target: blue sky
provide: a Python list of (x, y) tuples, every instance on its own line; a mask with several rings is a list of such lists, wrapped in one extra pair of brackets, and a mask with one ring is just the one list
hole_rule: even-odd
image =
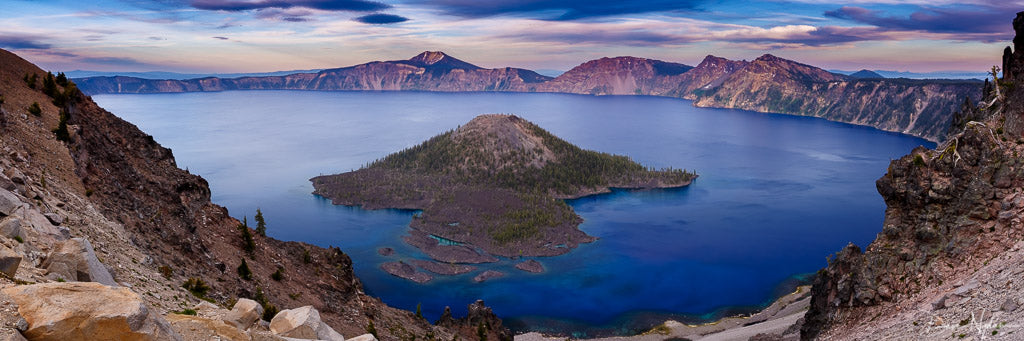
[(879, 69), (923, 72), (945, 70), (983, 71), (998, 63), (1002, 49), (1012, 38), (1011, 22), (1017, 11), (1024, 10), (1024, 0), (951, 2), (943, 0), (860, 0), (842, 3), (814, 0), (742, 1), (719, 0), (645, 1), (611, 0), (212, 0), (54, 0), (1, 0), (0, 5), (0, 45), (50, 70), (218, 72), (253, 72), (340, 67), (376, 60), (406, 59), (424, 50), (439, 50), (482, 67), (516, 67), (565, 70), (593, 58), (629, 55), (696, 65), (708, 53), (732, 59), (750, 59), (768, 53), (829, 69)]

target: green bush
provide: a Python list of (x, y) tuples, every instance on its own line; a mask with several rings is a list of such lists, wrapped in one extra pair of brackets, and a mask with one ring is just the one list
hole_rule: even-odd
[(38, 102), (34, 102), (27, 109), (29, 113), (37, 117), (41, 117), (42, 110), (41, 109)]
[(271, 276), (272, 279), (279, 282), (283, 280), (284, 278), (283, 272), (283, 268), (279, 267), (278, 268)]
[(210, 288), (201, 278), (191, 277), (186, 281), (181, 286), (187, 290), (195, 296), (201, 298), (205, 298)]

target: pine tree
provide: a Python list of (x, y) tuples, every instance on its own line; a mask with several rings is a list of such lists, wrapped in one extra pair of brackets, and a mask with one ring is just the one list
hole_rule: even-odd
[(247, 264), (246, 260), (243, 258), (241, 262), (241, 263), (237, 269), (238, 274), (242, 279), (247, 280), (251, 280), (252, 278), (252, 273)]
[(254, 218), (257, 222), (256, 233), (262, 236), (266, 236), (266, 224), (263, 216), (261, 210), (257, 207), (257, 212)]

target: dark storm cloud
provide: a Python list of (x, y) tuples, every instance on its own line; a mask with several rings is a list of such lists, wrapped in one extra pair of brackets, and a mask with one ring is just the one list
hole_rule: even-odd
[(0, 47), (10, 49), (49, 49), (52, 45), (39, 41), (39, 37), (15, 34), (8, 34), (0, 33)]
[(404, 22), (409, 20), (408, 18), (396, 15), (388, 14), (370, 14), (353, 19), (359, 22), (369, 24), (390, 24)]
[(628, 14), (659, 12), (683, 10), (695, 10), (705, 1), (701, 0), (664, 0), (642, 1), (606, 0), (571, 0), (567, 1), (549, 0), (440, 0), (436, 1), (420, 0), (412, 0), (410, 2), (438, 9), (447, 14), (464, 17), (484, 17), (504, 15), (514, 15), (546, 20), (570, 20)]
[(879, 11), (858, 7), (845, 6), (836, 10), (825, 12), (825, 16), (839, 19), (843, 19), (891, 30), (920, 31), (936, 33), (991, 34), (993, 39), (1011, 36), (1011, 31), (1006, 23), (1012, 21), (1015, 11), (998, 7), (980, 6), (974, 6), (970, 9), (955, 9), (923, 8), (912, 13), (908, 16), (891, 16)]
[(198, 9), (208, 10), (229, 11), (235, 12), (252, 10), (271, 9), (305, 8), (332, 11), (350, 11), (363, 12), (383, 10), (392, 7), (389, 5), (375, 1), (357, 0), (271, 0), (249, 1), (227, 0), (195, 0), (191, 2), (191, 6)]

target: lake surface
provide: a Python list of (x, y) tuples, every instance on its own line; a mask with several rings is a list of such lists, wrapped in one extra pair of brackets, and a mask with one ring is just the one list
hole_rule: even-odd
[[(865, 247), (881, 229), (885, 206), (874, 185), (892, 160), (920, 145), (935, 146), (923, 139), (812, 118), (693, 107), (690, 101), (658, 97), (493, 93), (240, 91), (236, 92), (93, 96), (100, 105), (141, 128), (173, 151), (179, 165), (209, 180), (215, 203), (226, 206), (234, 217), (253, 216), (258, 206), (265, 215), (270, 237), (338, 247), (350, 255), (367, 292), (390, 305), (411, 310), (421, 303), (424, 315), (433, 322), (448, 305), (456, 316), (465, 315), (465, 306), (480, 298), (518, 330), (562, 331), (572, 329), (596, 334), (625, 333), (647, 328), (669, 317), (697, 321), (763, 306), (792, 287), (796, 278), (826, 266), (826, 257), (851, 242)], [(513, 268), (514, 260), (482, 266), (479, 271), (452, 277), (439, 276), (424, 286), (389, 275), (378, 268), (382, 262), (427, 257), (401, 241), (413, 212), (393, 210), (370, 211), (333, 205), (312, 193), (309, 177), (348, 171), (456, 127), (483, 113), (513, 113), (583, 148), (626, 155), (647, 166), (695, 169), (701, 177), (686, 189), (618, 192), (569, 201), (585, 221), (579, 228), (600, 239), (559, 257), (538, 258), (548, 272), (533, 275)], [(470, 279), (487, 268), (506, 272), (509, 276), (477, 284)], [(375, 251), (379, 246), (395, 247), (396, 255), (384, 258)]]

